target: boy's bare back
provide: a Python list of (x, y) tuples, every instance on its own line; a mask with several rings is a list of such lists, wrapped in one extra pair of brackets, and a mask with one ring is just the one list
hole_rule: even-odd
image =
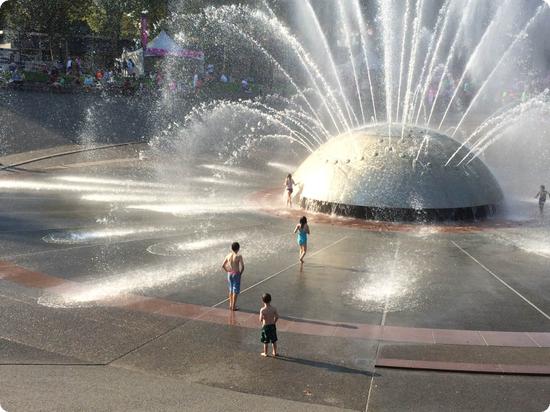
[(224, 263), (224, 267), (226, 271), (231, 272), (236, 272), (241, 273), (242, 271), (241, 266), (244, 267), (242, 256), (238, 254), (232, 253), (231, 253), (226, 256)]
[(267, 306), (262, 307), (260, 311), (260, 320), (262, 321), (262, 325), (267, 325), (274, 324), (277, 322), (278, 318), (278, 313), (276, 308), (270, 305), (265, 305)]

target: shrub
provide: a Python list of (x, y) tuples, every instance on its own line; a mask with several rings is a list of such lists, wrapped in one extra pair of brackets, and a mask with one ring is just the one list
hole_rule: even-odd
[(49, 79), (49, 75), (45, 73), (39, 72), (30, 72), (24, 71), (25, 81), (29, 82), (42, 83), (48, 83)]

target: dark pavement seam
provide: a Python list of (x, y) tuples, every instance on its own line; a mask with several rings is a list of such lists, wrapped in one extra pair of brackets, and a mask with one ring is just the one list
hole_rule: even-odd
[(155, 341), (177, 329), (193, 319), (188, 319), (186, 320), (151, 338), (137, 346), (126, 352), (120, 355), (105, 363), (105, 366), (109, 366), (113, 363), (129, 355), (130, 354), (135, 352), (149, 344)]
[(129, 142), (125, 143), (122, 143), (107, 145), (91, 148), (87, 148), (77, 149), (69, 151), (48, 155), (30, 159), (12, 164), (0, 167), (0, 171), (7, 170), (16, 167), (54, 158), (80, 153), (119, 147), (135, 145), (146, 144), (146, 142)]
[(16, 363), (10, 362), (11, 363), (0, 362), (0, 367), (3, 366), (72, 366), (95, 367), (103, 367), (108, 365), (104, 363), (43, 363), (39, 362), (33, 363), (22, 363), (14, 362)]
[[(242, 294), (263, 283), (285, 272), (293, 267), (297, 266), (300, 263), (296, 262), (296, 263), (292, 264), (260, 281), (256, 283), (241, 291), (241, 295)], [(309, 255), (311, 257), (315, 256), (320, 253), (333, 246), (348, 238), (347, 235), (332, 243)], [(211, 307), (214, 308), (228, 301), (228, 297), (220, 302)]]
[[(365, 412), (368, 412), (370, 401), (372, 394), (372, 388), (374, 384), (374, 380), (376, 373), (377, 362), (379, 358), (381, 347), (381, 341), (377, 340), (376, 346), (377, 345), (374, 358), (374, 364), (369, 386), (368, 390), (367, 399), (365, 407)], [(388, 296), (386, 296), (382, 317), (380, 326), (383, 328), (386, 322), (389, 300)], [(398, 240), (395, 251), (394, 258), (394, 262), (396, 261), (400, 250), (400, 245), (402, 244)]]
[(452, 244), (462, 252), (469, 257), (482, 268), (520, 298), (543, 316), (548, 320), (550, 320), (550, 316), (538, 307), (519, 292), (488, 268), (482, 263), (454, 241), (451, 241)]
[[(183, 326), (189, 322), (196, 321), (200, 321), (200, 317), (205, 315), (208, 311), (194, 318), (186, 320), (178, 324), (166, 331), (156, 336), (141, 344), (129, 351), (109, 361), (106, 365), (110, 365), (115, 362), (138, 350)], [(243, 293), (289, 269), (290, 268), (297, 265), (296, 263), (272, 275), (242, 291)], [(330, 247), (334, 246), (342, 241), (348, 237), (346, 235), (340, 239), (323, 248), (312, 254), (310, 256), (320, 253)], [(227, 301), (227, 299), (223, 301), (216, 304), (210, 308), (213, 309)]]

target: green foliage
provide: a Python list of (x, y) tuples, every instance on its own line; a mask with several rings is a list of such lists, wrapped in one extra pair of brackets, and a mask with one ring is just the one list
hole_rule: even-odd
[[(191, 20), (187, 40), (188, 44), (207, 49), (209, 45), (225, 44), (224, 33), (214, 28), (209, 28), (200, 17), (204, 8), (210, 6), (216, 7), (233, 4), (241, 4), (254, 7), (261, 4), (264, 0), (8, 0), (0, 7), (0, 28), (7, 28), (18, 34), (37, 32), (48, 34), (49, 39), (51, 58), (61, 50), (58, 46), (75, 35), (88, 31), (98, 35), (107, 36), (111, 39), (113, 57), (120, 54), (119, 39), (129, 39), (138, 42), (140, 35), (140, 15), (145, 9), (148, 13), (150, 39), (163, 28), (169, 28), (168, 9), (178, 16), (186, 14), (196, 14)], [(287, 2), (292, 0), (265, 0), (278, 13), (285, 8)], [(230, 44), (226, 44), (226, 52), (232, 52)], [(174, 17), (175, 29), (181, 27)], [(242, 45), (238, 44), (238, 52), (242, 54)]]
[[(146, 10), (149, 16), (151, 35), (155, 35), (159, 25), (166, 19), (168, 14), (167, 5), (179, 14), (200, 14), (205, 7), (235, 4), (242, 4), (252, 6), (259, 4), (262, 0), (110, 0), (7, 0), (0, 8), (0, 28), (5, 26), (18, 31), (36, 31), (59, 37), (67, 36), (80, 24), (84, 24), (96, 34), (111, 35), (121, 38), (137, 39), (139, 35), (140, 16), (142, 11)], [(281, 0), (267, 0), (274, 9), (279, 9)]]
[(13, 11), (13, 2), (9, 1), (2, 3), (0, 7), (0, 28), (4, 28), (7, 27), (8, 21), (8, 15), (9, 15), (14, 12)]
[(50, 80), (48, 74), (37, 72), (26, 71), (23, 73), (26, 82), (46, 83)]
[(4, 23), (7, 27), (15, 31), (26, 32), (33, 31), (45, 33), (55, 38), (63, 37), (71, 34), (88, 0), (10, 0), (2, 7)]
[(86, 12), (83, 18), (94, 33), (108, 35), (116, 39), (121, 38), (138, 39), (140, 34), (140, 18), (142, 11), (148, 11), (149, 27), (152, 36), (154, 33), (154, 27), (160, 23), (166, 16), (166, 2), (155, 0), (87, 0), (87, 5)]
[(182, 13), (191, 14), (196, 14), (200, 13), (203, 9), (210, 6), (214, 6), (214, 7), (227, 5), (238, 4), (253, 5), (259, 2), (256, 0), (180, 0), (180, 4), (176, 0), (177, 11)]
[(205, 88), (217, 94), (224, 95), (235, 94), (241, 92), (240, 84), (234, 83), (211, 82), (206, 84)]
[(84, 26), (97, 34), (111, 36), (115, 47), (119, 38), (138, 39), (140, 32), (140, 16), (142, 11), (147, 10), (149, 16), (151, 35), (157, 34), (153, 31), (166, 16), (166, 2), (157, 0), (9, 0), (0, 8), (0, 23), (7, 28), (20, 33), (39, 32), (48, 34), (50, 41), (56, 42), (61, 39), (66, 39), (75, 34)]

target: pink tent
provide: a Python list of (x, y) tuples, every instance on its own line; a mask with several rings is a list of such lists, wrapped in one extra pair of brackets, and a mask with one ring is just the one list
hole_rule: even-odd
[(187, 59), (204, 60), (204, 52), (199, 50), (193, 50), (184, 48), (180, 46), (169, 36), (162, 30), (159, 35), (150, 42), (149, 42), (145, 51), (145, 57), (162, 57), (169, 56), (187, 58)]

